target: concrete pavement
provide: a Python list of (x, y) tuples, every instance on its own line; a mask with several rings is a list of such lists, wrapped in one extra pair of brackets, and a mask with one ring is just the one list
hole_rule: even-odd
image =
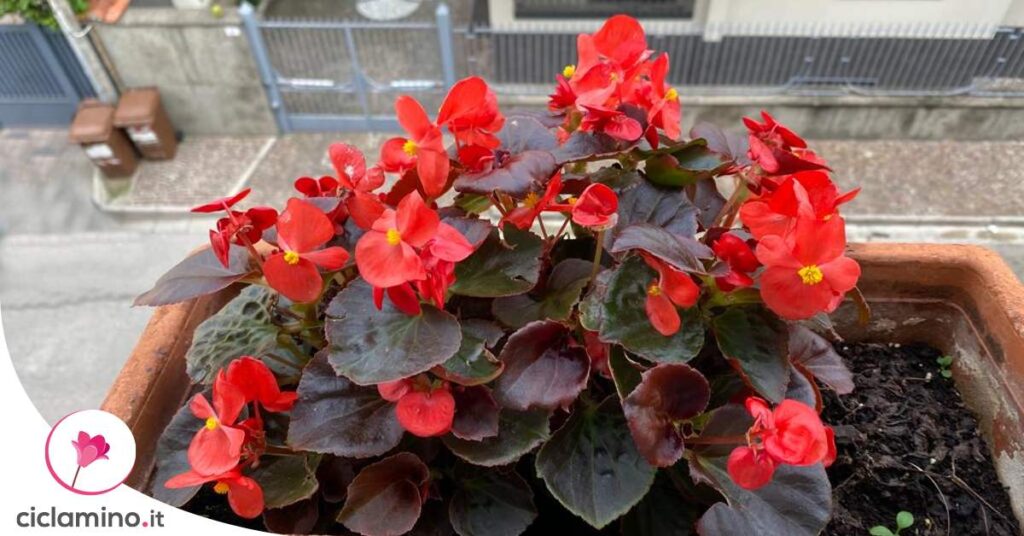
[[(287, 136), (277, 140), (188, 138), (176, 162), (145, 166), (140, 175), (144, 184), (130, 184), (124, 198), (96, 199), (91, 165), (61, 130), (1, 130), (0, 135), (0, 304), (3, 324), (16, 369), (29, 394), (47, 419), (53, 421), (72, 410), (97, 406), (141, 333), (151, 310), (130, 307), (130, 300), (197, 245), (203, 243), (213, 218), (192, 216), (181, 209), (214, 194), (225, 195), (247, 184), (255, 188), (251, 202), (281, 204), (290, 194), (295, 177), (332, 172), (324, 152), (331, 141), (345, 141), (361, 148), (374, 160), (382, 134), (307, 134)], [(1024, 275), (1024, 167), (1015, 164), (1024, 156), (1024, 142), (905, 142), (823, 141), (811, 143), (830, 161), (842, 186), (862, 185), (864, 192), (847, 210), (851, 240), (968, 242), (988, 244), (1003, 255), (1019, 275)], [(122, 207), (134, 205), (139, 210), (125, 212)]]

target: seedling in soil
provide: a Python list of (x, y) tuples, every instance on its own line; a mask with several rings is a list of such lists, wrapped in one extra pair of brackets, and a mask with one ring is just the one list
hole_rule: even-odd
[(953, 356), (946, 355), (935, 359), (940, 368), (940, 374), (945, 378), (952, 378), (952, 373), (950, 367), (953, 361)]
[(914, 523), (914, 517), (910, 512), (900, 511), (896, 517), (896, 529), (894, 532), (885, 526), (875, 526), (869, 529), (869, 534), (872, 536), (898, 536), (902, 530), (911, 527)]

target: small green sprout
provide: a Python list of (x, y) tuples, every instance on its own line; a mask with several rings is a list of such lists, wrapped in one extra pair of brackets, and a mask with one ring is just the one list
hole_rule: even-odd
[(940, 366), (940, 374), (945, 378), (952, 378), (952, 372), (950, 368), (953, 361), (953, 356), (946, 355), (936, 359), (936, 363)]
[(910, 527), (914, 524), (914, 517), (910, 512), (900, 511), (896, 517), (896, 530), (894, 532), (885, 526), (875, 526), (869, 529), (869, 534), (872, 536), (898, 536), (901, 532), (901, 531)]

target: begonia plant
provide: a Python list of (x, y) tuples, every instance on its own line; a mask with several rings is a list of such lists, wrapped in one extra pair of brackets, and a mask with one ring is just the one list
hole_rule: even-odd
[(857, 298), (858, 264), (845, 254), (846, 234), (839, 207), (857, 194), (838, 191), (826, 162), (770, 114), (744, 120), (745, 136), (700, 123), (684, 137), (678, 90), (668, 85), (669, 57), (649, 50), (641, 24), (622, 14), (577, 40), (579, 58), (559, 75), (547, 112), (503, 112), (486, 81), (472, 76), (455, 84), (434, 116), (409, 95), (398, 98), (395, 109), (405, 135), (386, 140), (373, 166), (357, 148), (339, 142), (328, 149), (335, 176), (299, 178), (284, 208), (240, 207), (249, 191), (197, 207), (196, 212), (224, 214), (204, 247), (173, 268), (136, 302), (159, 306), (212, 294), (236, 296), (197, 328), (186, 360), (195, 393), (167, 427), (159, 445), (152, 493), (172, 505), (183, 506), (207, 484), (242, 518), (263, 517), (266, 528), (287, 532), (351, 532), (372, 536), (405, 534), (516, 535), (529, 529), (621, 526), (625, 534), (818, 534), (831, 512), (831, 489), (824, 469), (836, 456), (833, 430), (820, 420), (822, 386), (844, 395), (854, 388), (850, 374), (822, 332), (848, 293)]

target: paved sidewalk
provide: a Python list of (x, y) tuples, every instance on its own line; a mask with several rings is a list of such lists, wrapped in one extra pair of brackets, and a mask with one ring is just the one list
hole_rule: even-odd
[[(277, 139), (189, 138), (174, 162), (144, 163), (126, 198), (96, 199), (93, 168), (78, 147), (66, 142), (66, 132), (55, 130), (0, 130), (0, 303), (3, 325), (18, 375), (45, 417), (52, 421), (72, 410), (97, 406), (134, 345), (151, 313), (147, 308), (130, 308), (130, 300), (193, 248), (204, 242), (213, 218), (188, 214), (187, 206), (252, 185), (254, 193), (247, 202), (281, 205), (292, 193), (294, 178), (333, 173), (325, 151), (332, 141), (344, 141), (362, 148), (372, 163), (385, 134), (296, 134)], [(812, 143), (833, 165), (842, 187), (863, 186), (863, 194), (846, 209), (851, 240), (968, 242), (986, 244), (1001, 252), (1019, 276), (1024, 276), (1024, 170), (1024, 142), (980, 142), (976, 143), (820, 141)]]

